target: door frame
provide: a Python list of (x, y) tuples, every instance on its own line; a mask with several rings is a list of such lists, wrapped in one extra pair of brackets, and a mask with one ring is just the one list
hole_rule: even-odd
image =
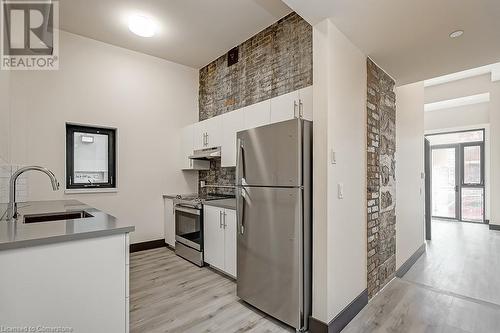
[[(462, 143), (447, 144), (430, 146), (429, 158), (426, 162), (426, 167), (429, 166), (430, 176), (430, 184), (429, 189), (432, 193), (432, 152), (434, 148), (439, 149), (451, 148), (456, 147), (455, 159), (456, 197), (456, 218), (441, 217), (432, 215), (432, 206), (430, 210), (431, 218), (436, 218), (450, 220), (454, 220), (462, 222), (487, 224), (489, 222), (486, 218), (486, 201), (487, 203), (486, 192), (485, 172), (486, 152), (485, 148), (486, 138), (486, 128), (478, 128), (472, 129), (451, 131), (431, 133), (424, 135), (425, 140), (430, 136), (443, 135), (457, 133), (476, 132), (481, 131), (483, 134), (483, 141), (474, 141)], [(462, 188), (481, 188), (483, 192), (483, 217), (482, 221), (462, 220)], [(466, 184), (464, 181), (464, 161), (463, 157), (464, 153), (464, 148), (468, 146), (480, 146), (481, 154), (480, 160), (481, 166), (481, 181), (480, 185), (474, 184)], [(428, 237), (430, 238), (430, 231)], [(431, 204), (432, 205), (432, 200), (430, 200)]]

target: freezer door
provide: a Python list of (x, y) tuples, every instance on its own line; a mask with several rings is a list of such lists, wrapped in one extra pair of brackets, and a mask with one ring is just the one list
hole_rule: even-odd
[(304, 313), (304, 306), (302, 240), (303, 235), (301, 219), (302, 201), (302, 189), (294, 188), (245, 187), (237, 189), (238, 236), (237, 241), (237, 294), (240, 298), (268, 314), (296, 328), (300, 328), (303, 323), (302, 313)]
[(302, 161), (302, 121), (297, 119), (294, 119), (286, 121), (255, 128), (244, 131), (238, 133), (237, 148), (237, 157), (236, 180), (237, 184), (243, 184), (265, 186), (297, 186), (302, 185), (301, 171)]

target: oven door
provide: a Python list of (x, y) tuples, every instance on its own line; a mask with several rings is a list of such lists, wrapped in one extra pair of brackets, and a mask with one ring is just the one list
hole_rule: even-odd
[(182, 206), (175, 206), (175, 214), (176, 236), (176, 241), (201, 252), (203, 247), (202, 226), (202, 217), (201, 210), (194, 208)]

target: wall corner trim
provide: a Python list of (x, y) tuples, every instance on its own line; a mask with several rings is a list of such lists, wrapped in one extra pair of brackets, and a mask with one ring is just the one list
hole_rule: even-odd
[(500, 231), (500, 225), (489, 224), (489, 230), (491, 230)]
[(309, 316), (309, 333), (337, 333), (342, 331), (349, 323), (368, 303), (368, 290), (366, 289), (359, 295), (337, 315), (327, 324), (319, 320)]
[(402, 264), (400, 268), (396, 271), (396, 275), (398, 278), (402, 278), (415, 263), (426, 251), (426, 244), (424, 243), (413, 253), (407, 261)]

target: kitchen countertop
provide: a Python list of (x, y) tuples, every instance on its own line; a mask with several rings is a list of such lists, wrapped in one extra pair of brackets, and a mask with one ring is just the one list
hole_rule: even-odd
[[(76, 200), (59, 200), (57, 201), (38, 201), (18, 203), (18, 208), (19, 218), (15, 221), (0, 221), (0, 251), (75, 240), (106, 236), (116, 234), (133, 232), (136, 227), (127, 222), (121, 221), (114, 217), (99, 210), (82, 203)], [(82, 211), (82, 210), (92, 215), (92, 217), (78, 219), (74, 219), (26, 224), (22, 222), (25, 215)]]
[(203, 204), (207, 206), (211, 206), (228, 209), (236, 210), (236, 199), (234, 198), (230, 198), (226, 199), (214, 200), (203, 201)]

